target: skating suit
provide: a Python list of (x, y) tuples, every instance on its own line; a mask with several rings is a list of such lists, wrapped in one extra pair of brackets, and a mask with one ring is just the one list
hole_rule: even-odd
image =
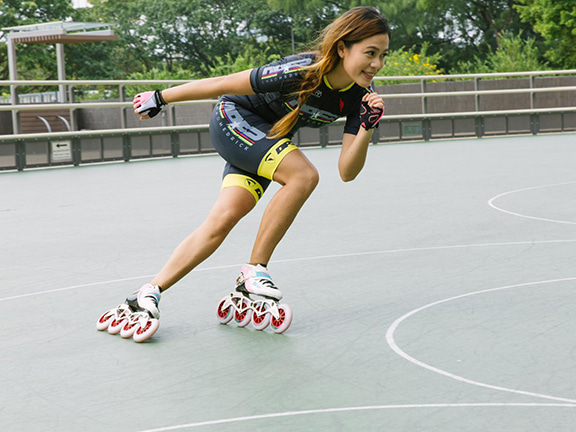
[(301, 108), (298, 122), (285, 137), (270, 139), (267, 135), (273, 124), (298, 106), (297, 92), (303, 78), (304, 69), (314, 61), (314, 54), (307, 53), (287, 57), (275, 62), (253, 69), (250, 76), (251, 86), (255, 94), (243, 96), (225, 95), (220, 98), (212, 114), (210, 125), (210, 133), (213, 144), (218, 152), (227, 162), (223, 177), (223, 187), (240, 186), (250, 190), (257, 202), (272, 180), (274, 172), (281, 161), (286, 155), (297, 148), (292, 142), (292, 138), (298, 129), (302, 127), (318, 128), (333, 122), (341, 117), (347, 117), (343, 132), (356, 135), (361, 123), (359, 111), (361, 100), (366, 93), (372, 92), (371, 88), (363, 88), (354, 83), (346, 88), (339, 90), (333, 89), (325, 76), (316, 91), (312, 94)]

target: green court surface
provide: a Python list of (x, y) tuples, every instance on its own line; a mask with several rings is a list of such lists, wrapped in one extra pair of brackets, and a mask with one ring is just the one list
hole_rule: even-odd
[(219, 190), (223, 161), (217, 156), (208, 156), (0, 174), (0, 431), (36, 431), (131, 432), (158, 431), (262, 431), (523, 432), (576, 430), (576, 135), (564, 134), (372, 146), (365, 169), (356, 181), (342, 184), (337, 175), (338, 148), (304, 150), (321, 174), (320, 184), (277, 250), (268, 269), (295, 313), (292, 327), (283, 335), (219, 324), (216, 317), (217, 302), (232, 289), (242, 263), (248, 259), (262, 212), (278, 186), (272, 185), (253, 213), (244, 219), (215, 254), (162, 297), (160, 331), (143, 345), (95, 330), (96, 318), (152, 278), (178, 243), (204, 220)]

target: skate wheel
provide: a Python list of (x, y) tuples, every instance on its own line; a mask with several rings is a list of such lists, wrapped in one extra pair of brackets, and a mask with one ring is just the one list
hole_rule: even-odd
[(269, 307), (266, 303), (261, 303), (255, 307), (252, 316), (252, 325), (256, 330), (261, 331), (267, 328), (270, 323), (270, 315), (268, 311)]
[(247, 298), (243, 298), (239, 301), (238, 308), (234, 313), (234, 319), (236, 323), (239, 327), (246, 327), (250, 322), (252, 318), (252, 311), (250, 307), (250, 302)]
[(144, 325), (137, 323), (137, 328), (133, 335), (134, 342), (140, 343), (145, 341), (152, 337), (155, 334), (159, 327), (159, 320), (151, 318), (147, 320)]
[(106, 312), (98, 319), (96, 327), (97, 327), (97, 330), (102, 331), (107, 329), (112, 321), (116, 314), (116, 309), (111, 309)]
[(138, 320), (134, 320), (130, 318), (127, 318), (129, 319), (125, 320), (120, 332), (121, 337), (126, 339), (129, 338), (133, 337), (134, 334), (138, 325)]
[(271, 327), (274, 333), (280, 334), (287, 330), (290, 326), (292, 321), (293, 315), (291, 307), (287, 305), (281, 304), (283, 305), (278, 305), (279, 315), (278, 319), (272, 316), (271, 321)]
[(114, 335), (120, 333), (125, 324), (127, 320), (125, 316), (121, 318), (114, 318), (110, 323), (108, 327), (108, 333)]
[(226, 324), (231, 321), (234, 315), (232, 305), (230, 304), (226, 308), (224, 307), (226, 303), (226, 302), (229, 297), (228, 296), (224, 298), (223, 298), (219, 304), (218, 306), (217, 313), (217, 318), (220, 323), (225, 325)]

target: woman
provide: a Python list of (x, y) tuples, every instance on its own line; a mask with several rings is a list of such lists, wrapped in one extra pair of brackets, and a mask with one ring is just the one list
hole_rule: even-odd
[[(151, 336), (158, 327), (160, 293), (168, 289), (213, 253), (240, 219), (252, 210), (272, 180), (282, 185), (266, 207), (249, 261), (242, 268), (233, 294), (225, 306), (234, 306), (241, 315), (237, 320), (247, 324), (243, 311), (253, 315), (254, 325), (270, 314), (279, 319), (276, 303), (283, 296), (273, 282), (266, 268), (274, 250), (317, 185), (319, 173), (306, 157), (290, 140), (300, 127), (320, 127), (346, 115), (342, 146), (338, 164), (340, 176), (344, 182), (353, 180), (363, 168), (370, 140), (384, 110), (383, 100), (370, 88), (372, 80), (383, 66), (388, 53), (390, 26), (374, 7), (356, 7), (338, 18), (323, 31), (315, 52), (291, 56), (264, 66), (226, 76), (204, 79), (160, 91), (140, 93), (134, 99), (134, 108), (141, 120), (156, 116), (164, 105), (179, 101), (205, 99), (221, 96), (211, 118), (210, 133), (214, 147), (226, 161), (221, 192), (205, 222), (181, 243), (155, 278), (127, 300), (123, 309), (107, 312), (115, 318), (109, 330), (128, 323), (121, 321), (135, 310), (140, 311), (141, 325), (134, 337), (137, 341)], [(290, 325), (291, 315), (289, 308), (280, 309), (281, 314), (288, 314), (274, 331), (282, 332)], [(268, 300), (251, 303), (246, 297), (251, 293)], [(221, 304), (219, 314), (222, 322), (226, 322), (228, 309)], [(113, 319), (104, 314), (98, 327), (107, 328), (104, 321)]]

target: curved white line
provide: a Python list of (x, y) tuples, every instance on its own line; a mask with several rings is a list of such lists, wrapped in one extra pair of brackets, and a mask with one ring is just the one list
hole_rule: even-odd
[[(395, 253), (418, 252), (455, 249), (463, 248), (482, 247), (518, 246), (565, 243), (571, 243), (576, 242), (576, 239), (568, 239), (564, 240), (531, 241), (475, 244), (430, 247), (418, 248), (394, 249), (390, 250), (374, 251), (340, 254), (327, 255), (277, 260), (270, 261), (273, 263), (281, 263), (305, 261), (309, 261), (321, 259), (327, 259), (342, 258), (371, 255)], [(43, 291), (2, 298), (0, 298), (0, 302), (30, 297), (38, 295), (42, 295), (88, 287), (141, 279), (154, 277), (154, 275), (144, 275), (132, 277), (83, 284)], [(194, 269), (193, 272), (215, 270), (229, 268), (239, 268), (243, 264), (234, 264), (230, 265), (207, 267)]]
[(465, 294), (452, 297), (432, 303), (411, 311), (396, 320), (388, 329), (386, 335), (386, 340), (391, 349), (397, 354), (412, 363), (416, 365), (458, 381), (480, 387), (517, 394), (545, 399), (572, 403), (576, 403), (576, 399), (570, 399), (513, 389), (487, 384), (465, 378), (440, 369), (420, 361), (403, 351), (397, 344), (394, 338), (394, 334), (399, 325), (407, 319), (422, 311), (444, 303), (476, 295), (509, 289), (537, 285), (576, 280), (576, 277), (566, 278), (519, 284), (495, 288)]
[(513, 212), (502, 208), (495, 205), (494, 201), (504, 196), (509, 195), (520, 192), (542, 188), (572, 184), (576, 183), (572, 181), (573, 182), (568, 182), (545, 185), (538, 186), (520, 189), (503, 193), (496, 196), (492, 198), (488, 201), (488, 205), (496, 210), (512, 215), (528, 219), (550, 222), (558, 223), (563, 224), (569, 224), (576, 225), (576, 222), (556, 220), (552, 219), (542, 218), (531, 216)]
[(320, 414), (341, 412), (362, 411), (393, 409), (428, 409), (451, 408), (488, 407), (544, 407), (567, 408), (576, 408), (575, 404), (515, 403), (458, 403), (454, 404), (416, 404), (349, 407), (284, 412), (224, 419), (192, 423), (171, 426), (144, 430), (137, 432), (164, 432), (190, 428), (240, 422), (286, 417), (314, 414)]

